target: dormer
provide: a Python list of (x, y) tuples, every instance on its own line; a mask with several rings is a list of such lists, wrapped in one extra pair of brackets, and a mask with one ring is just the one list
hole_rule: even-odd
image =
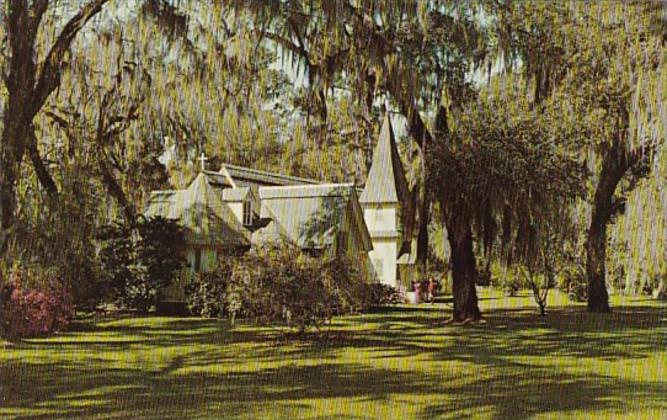
[(252, 189), (249, 187), (244, 187), (242, 188), (228, 188), (223, 190), (223, 199), (229, 206), (240, 223), (241, 222), (247, 229), (253, 227), (256, 220), (259, 210), (256, 206), (256, 201)]

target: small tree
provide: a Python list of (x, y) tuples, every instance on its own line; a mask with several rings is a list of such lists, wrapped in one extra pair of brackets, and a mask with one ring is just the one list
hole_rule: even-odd
[(99, 255), (100, 259), (103, 279), (100, 290), (99, 300), (108, 302), (118, 300), (122, 297), (125, 285), (131, 281), (132, 273), (130, 267), (134, 260), (134, 245), (132, 239), (132, 231), (127, 225), (118, 222), (110, 225), (104, 226), (97, 237), (101, 240), (101, 246)]
[(540, 315), (546, 316), (547, 297), (550, 289), (555, 286), (555, 267), (557, 261), (554, 243), (557, 237), (553, 234), (542, 239), (538, 252), (537, 260), (519, 268), (526, 285), (527, 283), (533, 293), (534, 299), (540, 310)]

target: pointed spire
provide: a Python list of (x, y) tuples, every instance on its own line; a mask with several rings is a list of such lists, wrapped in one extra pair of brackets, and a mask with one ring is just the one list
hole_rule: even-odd
[(380, 134), (379, 139), (373, 154), (373, 159), (365, 187), (359, 201), (363, 203), (405, 203), (409, 198), (409, 191), (403, 168), (398, 151), (393, 130), (390, 119), (389, 112), (386, 112)]

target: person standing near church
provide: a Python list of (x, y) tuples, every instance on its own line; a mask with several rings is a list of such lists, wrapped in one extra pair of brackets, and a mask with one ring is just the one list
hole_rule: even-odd
[(419, 304), (421, 300), (421, 296), (422, 290), (421, 282), (415, 280), (414, 282), (413, 280), (413, 289), (415, 296), (414, 304)]
[(434, 299), (436, 291), (437, 284), (432, 276), (429, 279), (427, 287), (428, 299), (429, 302), (434, 303)]

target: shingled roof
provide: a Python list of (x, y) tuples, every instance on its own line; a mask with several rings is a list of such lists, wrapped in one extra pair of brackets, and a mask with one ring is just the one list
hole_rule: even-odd
[(260, 188), (259, 192), (262, 203), (262, 218), (271, 218), (279, 223), (279, 231), (273, 232), (270, 236), (274, 237), (278, 234), (284, 235), (293, 243), (303, 248), (314, 249), (322, 249), (333, 244), (334, 239), (342, 223), (346, 213), (350, 212), (349, 216), (354, 217), (360, 229), (364, 244), (368, 249), (372, 249), (370, 237), (363, 221), (363, 215), (357, 202), (355, 189), (353, 184), (324, 184), (278, 187), (268, 187)]
[(403, 168), (396, 144), (393, 130), (391, 124), (388, 112), (384, 118), (378, 142), (373, 154), (373, 159), (364, 190), (360, 197), (359, 201), (364, 204), (401, 203), (406, 203), (409, 198), (409, 191)]
[(185, 229), (187, 242), (191, 244), (229, 247), (250, 246), (250, 232), (243, 227), (227, 204), (223, 201), (221, 192), (210, 184), (207, 174), (200, 173), (186, 190), (170, 191), (157, 191), (152, 194), (144, 214), (149, 217), (158, 215), (170, 219), (178, 220)]
[(219, 173), (227, 175), (232, 179), (236, 187), (257, 186), (285, 186), (309, 184), (309, 185), (320, 184), (320, 182), (316, 180), (290, 176), (264, 171), (228, 164), (223, 164)]

